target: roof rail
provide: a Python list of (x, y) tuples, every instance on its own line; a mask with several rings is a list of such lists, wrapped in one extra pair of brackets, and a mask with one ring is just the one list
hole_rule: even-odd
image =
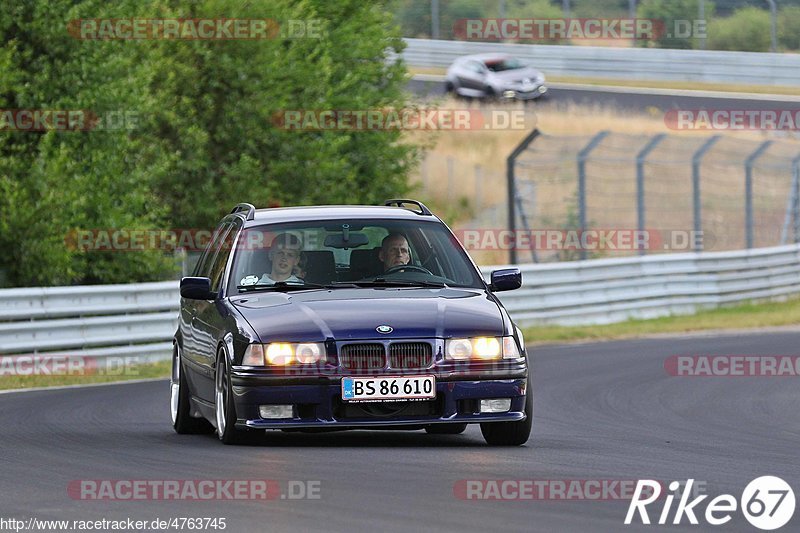
[(239, 203), (234, 207), (230, 213), (231, 214), (246, 212), (245, 217), (246, 221), (254, 220), (255, 208), (252, 204), (246, 203)]
[(404, 208), (404, 204), (411, 204), (416, 206), (418, 210), (409, 209), (414, 212), (421, 215), (432, 215), (432, 212), (422, 203), (416, 200), (410, 199), (389, 199), (384, 202), (384, 206), (394, 206)]

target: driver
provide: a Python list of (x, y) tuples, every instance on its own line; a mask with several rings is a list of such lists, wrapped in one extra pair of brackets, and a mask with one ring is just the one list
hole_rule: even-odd
[(269, 258), (271, 262), (271, 270), (267, 275), (266, 272), (258, 282), (260, 284), (268, 284), (277, 282), (298, 283), (303, 283), (305, 282), (294, 274), (302, 272), (302, 243), (299, 237), (290, 233), (281, 233), (274, 238), (269, 253)]
[(409, 264), (411, 259), (409, 244), (405, 236), (401, 233), (393, 232), (388, 235), (383, 239), (378, 256), (383, 265), (385, 271), (389, 270), (390, 268)]

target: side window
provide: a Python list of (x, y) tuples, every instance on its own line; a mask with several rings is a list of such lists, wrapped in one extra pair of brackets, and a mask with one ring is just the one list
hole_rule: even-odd
[(233, 248), (234, 240), (237, 234), (237, 230), (230, 225), (226, 229), (221, 241), (221, 245), (211, 266), (211, 271), (209, 277), (211, 280), (211, 290), (215, 292), (219, 291), (224, 272), (231, 252)]
[(215, 260), (223, 240), (230, 229), (230, 223), (222, 223), (212, 234), (210, 242), (202, 256), (198, 262), (193, 275), (200, 277), (211, 277), (212, 266)]
[(478, 74), (483, 73), (484, 69), (483, 65), (475, 61), (470, 61), (468, 64), (468, 68), (471, 72), (478, 73)]

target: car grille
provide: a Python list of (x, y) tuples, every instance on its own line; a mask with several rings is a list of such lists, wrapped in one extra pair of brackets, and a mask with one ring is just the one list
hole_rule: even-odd
[(394, 368), (403, 369), (427, 368), (432, 362), (432, 348), (429, 343), (421, 342), (412, 342), (410, 343), (392, 343), (390, 346), (390, 366)]
[(355, 370), (374, 369), (379, 369), (384, 367), (386, 363), (386, 359), (384, 345), (375, 343), (371, 344), (347, 344), (342, 346), (340, 356), (341, 365), (346, 368)]

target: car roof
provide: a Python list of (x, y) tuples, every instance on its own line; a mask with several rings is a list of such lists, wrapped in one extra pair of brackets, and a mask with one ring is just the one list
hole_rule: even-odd
[(476, 54), (464, 56), (457, 58), (458, 61), (474, 60), (481, 61), (498, 61), (508, 59), (513, 57), (507, 54), (489, 53), (484, 53), (480, 54)]
[(245, 228), (264, 224), (321, 220), (350, 219), (354, 218), (369, 219), (377, 219), (439, 221), (435, 215), (424, 215), (405, 208), (381, 206), (343, 205), (324, 205), (322, 206), (306, 206), (260, 209), (256, 209), (252, 220), (246, 221)]

